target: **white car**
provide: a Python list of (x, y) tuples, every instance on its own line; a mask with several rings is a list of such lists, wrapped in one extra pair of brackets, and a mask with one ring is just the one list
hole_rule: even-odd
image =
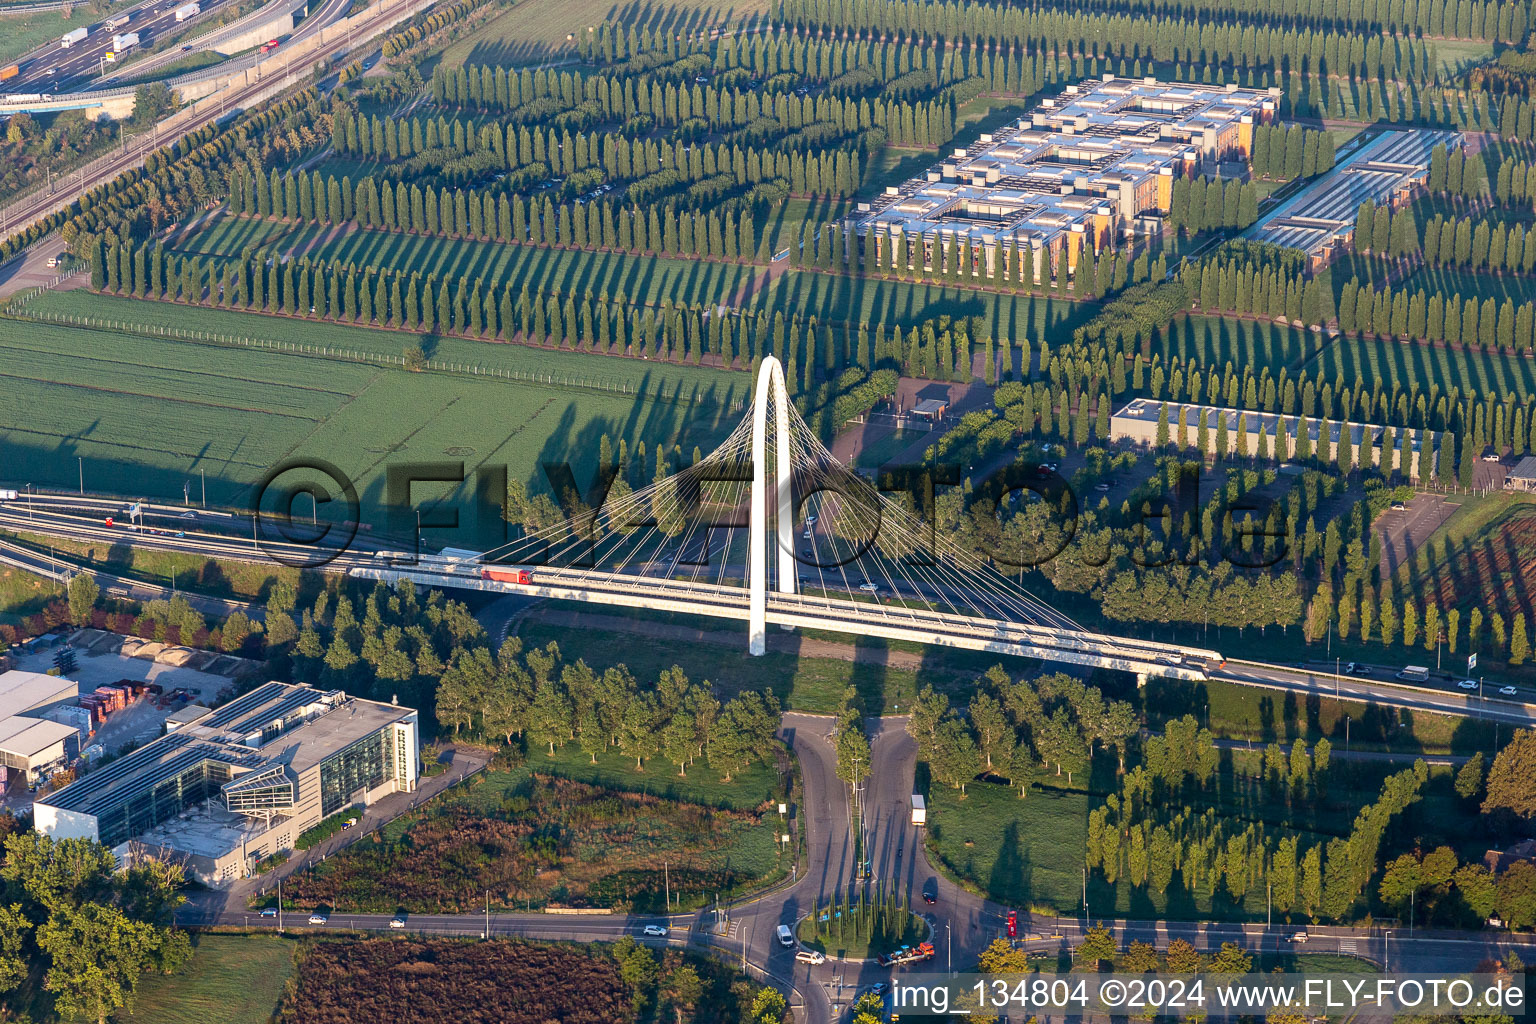
[(650, 924), (645, 926), (642, 930), (642, 935), (649, 937), (666, 937), (668, 933), (668, 928), (663, 925)]
[(1457, 684), (1460, 689), (1467, 690), (1477, 690), (1479, 687), (1479, 682), (1468, 679), (1464, 679)]
[(406, 925), (406, 916), (403, 912), (396, 915), (390, 920), (389, 925), (390, 929), (403, 929)]
[(309, 924), (314, 925), (325, 925), (328, 921), (328, 913), (317, 911), (311, 914), (308, 919)]
[(1507, 685), (1499, 689), (1499, 694), (1505, 696), (1514, 696), (1518, 693), (1517, 688), (1511, 685)]
[(1290, 942), (1299, 944), (1306, 943), (1309, 939), (1309, 934), (1305, 931), (1300, 931), (1293, 934), (1290, 938)]
[(880, 589), (878, 584), (869, 581), (859, 584), (859, 590), (874, 593), (878, 593)]
[(813, 965), (819, 965), (825, 963), (826, 957), (824, 953), (814, 950), (802, 949), (795, 954), (795, 961)]

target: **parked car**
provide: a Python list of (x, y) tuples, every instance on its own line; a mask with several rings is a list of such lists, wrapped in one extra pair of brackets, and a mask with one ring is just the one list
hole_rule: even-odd
[(343, 822), (341, 828), (344, 830), (348, 829), (354, 826), (358, 823), (358, 819), (356, 817), (352, 817)]

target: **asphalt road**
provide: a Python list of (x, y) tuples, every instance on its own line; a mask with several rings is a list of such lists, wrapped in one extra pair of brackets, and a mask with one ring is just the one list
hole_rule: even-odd
[[(265, 917), (245, 906), (245, 896), (260, 886), (269, 892), (276, 876), (245, 882), (234, 892), (201, 894), (177, 915), (181, 923), (309, 931), (355, 931), (468, 937), (511, 936), (578, 941), (609, 941), (626, 934), (653, 946), (683, 946), (712, 952), (787, 990), (801, 1020), (823, 1024), (839, 1019), (858, 992), (900, 974), (868, 962), (803, 964), (775, 938), (777, 924), (793, 925), (831, 894), (857, 892), (847, 789), (836, 777), (829, 717), (792, 713), (784, 715), (781, 734), (800, 759), (805, 803), (793, 811), (794, 828), (805, 830), (806, 866), (793, 880), (729, 908), (726, 922), (717, 922), (711, 912), (670, 916), (517, 914), (412, 914), (395, 930), (390, 915), (330, 911), (323, 922), (310, 923), (308, 911)], [(897, 885), (933, 926), (937, 963), (916, 965), (912, 970), (972, 969), (981, 950), (1005, 933), (1009, 907), (982, 898), (939, 876), (930, 863), (919, 830), (909, 824), (917, 746), (906, 734), (904, 717), (871, 721), (872, 769), (863, 798), (875, 878), (868, 884)], [(1209, 952), (1230, 940), (1253, 952), (1303, 951), (1358, 955), (1394, 971), (1461, 971), (1516, 950), (1528, 963), (1536, 958), (1536, 938), (1495, 932), (1411, 931), (1403, 928), (1307, 926), (1305, 946), (1292, 942), (1298, 927), (1102, 919), (1089, 908), (1089, 921), (1110, 927), (1121, 947), (1137, 939), (1164, 948), (1176, 938)], [(1083, 933), (1084, 919), (1032, 915), (1024, 908), (1016, 908), (1020, 943), (1033, 951), (1068, 953)], [(333, 849), (318, 848), (307, 855), (328, 854), (359, 839), (431, 793), (425, 792), (376, 804), (358, 827), (332, 838)], [(478, 768), (479, 761), (454, 753), (455, 778)], [(661, 939), (640, 934), (648, 924), (666, 924), (670, 933)], [(925, 886), (938, 897), (931, 907), (920, 900)], [(278, 869), (285, 875), (304, 866), (302, 859)], [(435, 792), (454, 780), (437, 777)]]
[[(111, 48), (113, 33), (106, 28), (105, 19), (91, 22), (59, 19), (59, 36), (16, 61), (21, 67), (20, 75), (4, 83), (3, 93), (59, 93), (101, 73), (103, 67), (110, 70), (113, 65), (104, 63), (104, 56)], [(131, 9), (131, 21), (117, 30), (118, 34), (138, 32), (141, 38), (140, 49), (152, 45), (157, 37), (205, 21), (234, 0), (199, 0), (203, 12), (196, 18), (180, 24), (175, 21), (174, 12), (187, 0), (150, 0)], [(67, 31), (84, 26), (90, 27), (86, 39), (66, 49), (61, 46), (61, 38)]]

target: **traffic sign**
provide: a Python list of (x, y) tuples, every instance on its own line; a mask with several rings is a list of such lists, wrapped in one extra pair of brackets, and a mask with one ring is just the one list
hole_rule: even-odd
[(1477, 664), (1477, 655), (1473, 653), (1468, 655), (1467, 664), (1467, 672), (1469, 676), (1472, 673)]

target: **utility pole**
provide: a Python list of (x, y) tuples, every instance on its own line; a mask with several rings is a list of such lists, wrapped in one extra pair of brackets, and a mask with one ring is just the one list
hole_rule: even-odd
[(281, 877), (278, 878), (278, 900), (277, 911), (278, 931), (280, 935), (283, 930), (283, 922), (282, 918), (283, 912), (282, 889), (281, 884)]
[(668, 862), (664, 861), (664, 896), (666, 912), (669, 916), (671, 910), (669, 876), (669, 866)]
[(80, 494), (84, 496), (83, 477), (83, 456), (79, 456), (77, 459), (79, 466)]
[(1086, 886), (1087, 876), (1086, 866), (1083, 867), (1083, 899), (1084, 917), (1085, 929), (1089, 916), (1087, 891)]
[(200, 474), (202, 486), (202, 506), (206, 509), (206, 473), (205, 469), (200, 467)]
[(488, 939), (490, 934), (489, 915), (489, 892), (487, 888), (485, 895), (485, 929), (482, 937)]

